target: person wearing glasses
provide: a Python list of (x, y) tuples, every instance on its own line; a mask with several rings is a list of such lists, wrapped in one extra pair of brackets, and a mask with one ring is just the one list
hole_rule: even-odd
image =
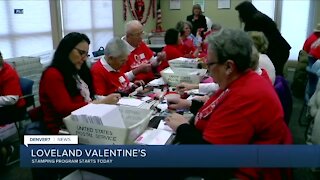
[[(213, 35), (208, 38), (208, 71), (218, 84), (220, 88), (208, 101), (198, 108), (191, 106), (190, 110), (195, 113), (195, 117), (192, 122), (188, 120), (183, 116), (176, 113), (171, 114), (165, 119), (166, 123), (176, 132), (176, 140), (182, 144), (211, 144), (215, 145), (222, 144), (251, 144), (255, 145), (266, 144), (292, 144), (292, 137), (289, 129), (284, 120), (284, 113), (278, 97), (270, 81), (260, 76), (250, 69), (252, 49), (253, 44), (248, 34), (240, 30), (225, 29), (218, 33)], [(230, 179), (230, 177), (238, 179), (275, 179), (280, 180), (283, 176), (287, 175), (288, 169), (266, 168), (237, 168), (224, 171), (219, 171), (215, 174), (209, 170), (206, 175), (211, 179), (218, 175), (217, 179)], [(184, 108), (182, 101), (174, 107), (179, 108)], [(221, 174), (217, 173), (224, 172)]]
[[(215, 93), (215, 92), (219, 90), (219, 86), (218, 83), (212, 82), (214, 83), (202, 83), (196, 84), (186, 83), (185, 82), (178, 84), (176, 87), (177, 91), (181, 94), (185, 93), (187, 91), (194, 89), (199, 89), (199, 93), (207, 95), (211, 95)], [(269, 74), (269, 71), (265, 70), (263, 66), (264, 66), (264, 64), (260, 64), (260, 58), (259, 53), (255, 46), (252, 46), (252, 51), (250, 69), (251, 69), (259, 75), (260, 75), (266, 79), (266, 80), (271, 82), (273, 85), (273, 83)], [(203, 97), (196, 97), (196, 99), (200, 101), (205, 102), (208, 98), (207, 96), (203, 96)], [(213, 64), (207, 63), (207, 66), (211, 66)], [(271, 62), (270, 62), (271, 64), (273, 63)]]
[(135, 80), (142, 80), (146, 83), (156, 78), (152, 70), (156, 70), (155, 69), (161, 61), (165, 59), (165, 53), (159, 52), (156, 57), (154, 57), (154, 52), (142, 41), (144, 33), (143, 26), (138, 20), (133, 20), (126, 23), (125, 27), (125, 31), (126, 35), (122, 39), (127, 45), (127, 47), (130, 53), (127, 61), (121, 69), (121, 71), (125, 73), (127, 77), (130, 81)]
[(92, 66), (91, 70), (93, 78), (94, 84), (94, 88), (97, 95), (105, 96), (115, 92), (120, 92), (126, 94), (128, 94), (138, 87), (138, 85), (144, 85), (143, 81), (136, 80), (135, 83), (131, 83), (124, 73), (120, 71), (121, 67), (125, 64), (128, 58), (129, 52), (126, 45), (124, 41), (119, 38), (112, 38), (107, 44), (104, 51), (104, 56), (97, 62)]
[(77, 32), (73, 32), (66, 35), (60, 42), (54, 54), (53, 59), (51, 64), (42, 74), (39, 86), (39, 98), (43, 115), (44, 122), (49, 134), (58, 134), (60, 128), (63, 124), (62, 119), (67, 116), (73, 111), (90, 103), (103, 104), (113, 104), (117, 103), (120, 97), (120, 94), (111, 94), (102, 99), (95, 100), (92, 79), (90, 71), (86, 63), (90, 41), (86, 35)]

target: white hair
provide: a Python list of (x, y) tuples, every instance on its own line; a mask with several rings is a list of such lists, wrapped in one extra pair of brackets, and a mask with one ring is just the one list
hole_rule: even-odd
[(132, 21), (128, 21), (125, 25), (125, 28), (124, 26), (125, 32), (126, 34), (131, 33), (135, 30), (138, 29), (143, 28), (143, 25), (139, 22), (141, 21), (135, 20), (130, 20)]
[(112, 38), (107, 44), (104, 51), (106, 56), (110, 56), (115, 57), (115, 58), (128, 56), (129, 52), (127, 46), (124, 41), (117, 37), (113, 38)]

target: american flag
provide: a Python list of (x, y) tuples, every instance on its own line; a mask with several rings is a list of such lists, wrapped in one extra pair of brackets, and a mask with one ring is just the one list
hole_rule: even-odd
[(161, 32), (163, 31), (162, 24), (162, 18), (160, 4), (160, 0), (157, 0), (157, 15), (156, 28), (156, 32)]

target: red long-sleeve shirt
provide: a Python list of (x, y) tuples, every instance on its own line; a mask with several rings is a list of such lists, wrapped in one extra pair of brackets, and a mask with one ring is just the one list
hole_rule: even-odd
[(84, 99), (79, 93), (77, 96), (71, 97), (67, 90), (67, 89), (64, 83), (64, 78), (60, 72), (56, 68), (50, 67), (43, 74), (39, 87), (39, 96), (40, 102), (44, 116), (44, 121), (50, 133), (54, 134), (58, 134), (61, 125), (63, 124), (62, 119), (67, 116), (71, 114), (71, 112), (87, 104)]
[[(20, 80), (18, 75), (17, 73), (8, 63), (4, 62), (3, 65), (2, 69), (0, 71), (0, 96), (15, 95), (20, 97), (23, 95), (22, 92), (20, 84)], [(15, 105), (20, 108), (21, 106), (22, 108), (25, 104), (25, 100), (23, 99), (19, 99)]]

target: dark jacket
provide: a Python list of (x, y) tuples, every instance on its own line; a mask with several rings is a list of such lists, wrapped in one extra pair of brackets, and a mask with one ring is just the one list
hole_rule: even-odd
[(193, 26), (191, 32), (195, 37), (198, 29), (199, 28), (204, 28), (204, 31), (202, 31), (201, 36), (203, 36), (203, 33), (207, 31), (207, 25), (205, 16), (201, 15), (198, 16), (200, 17), (196, 20), (194, 20), (194, 16), (193, 14), (188, 16), (187, 17), (187, 21), (189, 21), (192, 25)]
[(286, 62), (289, 55), (289, 51), (291, 47), (288, 43), (282, 36), (278, 29), (276, 24), (275, 23), (271, 18), (257, 10), (253, 5), (251, 2), (246, 1), (241, 3), (237, 6), (235, 8), (239, 13), (239, 17), (241, 18), (245, 25), (244, 30), (247, 31), (262, 31), (265, 35), (269, 42), (269, 45), (267, 53), (268, 57), (271, 59), (275, 66), (276, 66), (277, 62), (275, 61), (280, 61), (284, 64)]

